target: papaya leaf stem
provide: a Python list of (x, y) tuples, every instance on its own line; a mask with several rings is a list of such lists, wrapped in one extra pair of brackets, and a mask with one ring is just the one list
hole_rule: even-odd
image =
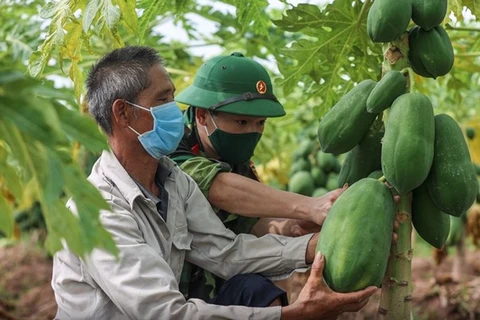
[(366, 15), (368, 11), (367, 8), (369, 7), (371, 0), (365, 0), (362, 7), (361, 11), (358, 17), (357, 23), (356, 24), (358, 28), (361, 25), (365, 15)]

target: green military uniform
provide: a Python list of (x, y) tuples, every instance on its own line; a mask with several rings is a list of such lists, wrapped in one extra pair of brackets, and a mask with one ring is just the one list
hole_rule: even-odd
[[(221, 56), (210, 59), (200, 68), (194, 79), (193, 84), (180, 93), (175, 99), (190, 106), (184, 116), (186, 125), (185, 134), (178, 148), (170, 157), (179, 165), (182, 170), (192, 177), (207, 199), (210, 187), (216, 175), (221, 172), (232, 172), (259, 181), (249, 154), (244, 161), (236, 161), (232, 159), (232, 152), (222, 154), (219, 146), (212, 143), (216, 151), (223, 159), (219, 160), (209, 158), (205, 155), (197, 133), (194, 114), (194, 107), (208, 109), (212, 111), (263, 117), (276, 117), (285, 115), (283, 107), (272, 93), (272, 85), (267, 72), (260, 64), (236, 52), (229, 56)], [(195, 265), (185, 263), (180, 283), (180, 289), (187, 298), (200, 298), (206, 301), (214, 296), (224, 280), (210, 273)], [(258, 218), (240, 216), (214, 207), (216, 213), (223, 222), (225, 226), (237, 234), (242, 233), (250, 233), (252, 227), (257, 222)], [(240, 149), (245, 139), (234, 143), (235, 147)], [(250, 143), (252, 153), (259, 137)], [(218, 139), (226, 139), (221, 135)]]

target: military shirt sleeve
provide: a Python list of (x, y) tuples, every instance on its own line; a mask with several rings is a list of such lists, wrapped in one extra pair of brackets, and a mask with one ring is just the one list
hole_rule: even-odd
[(195, 156), (188, 159), (184, 161), (180, 164), (180, 168), (196, 182), (203, 195), (208, 199), (209, 190), (212, 184), (214, 179), (218, 173), (223, 172), (231, 172), (231, 167), (227, 163), (214, 160), (199, 156)]

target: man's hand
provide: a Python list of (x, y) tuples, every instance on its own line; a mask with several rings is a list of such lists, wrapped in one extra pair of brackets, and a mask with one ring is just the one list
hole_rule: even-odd
[(331, 290), (324, 281), (323, 276), (323, 271), (325, 264), (325, 259), (319, 252), (315, 257), (310, 276), (305, 286), (300, 293), (298, 298), (292, 305), (282, 308), (282, 319), (286, 320), (293, 319), (303, 319), (307, 320), (312, 319), (336, 319), (342, 312), (356, 312), (366, 305), (370, 296), (374, 294), (379, 289), (375, 287), (369, 287), (361, 291), (350, 293), (338, 293)]
[(320, 231), (321, 227), (327, 216), (333, 204), (342, 193), (347, 189), (348, 185), (343, 186), (345, 187), (333, 190), (321, 197), (307, 197), (305, 201), (298, 207), (306, 212), (306, 220), (299, 219), (292, 221), (290, 235), (299, 236)]

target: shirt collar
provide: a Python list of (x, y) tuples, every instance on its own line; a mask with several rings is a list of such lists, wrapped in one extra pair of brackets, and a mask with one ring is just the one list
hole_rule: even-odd
[[(130, 206), (133, 211), (133, 205), (136, 198), (139, 197), (145, 198), (143, 193), (135, 182), (118, 160), (112, 151), (103, 150), (99, 165), (103, 172), (105, 178), (107, 179), (119, 190), (130, 205)], [(174, 180), (176, 175), (177, 165), (167, 157), (162, 157), (159, 161), (159, 167), (157, 171), (161, 173), (156, 175), (158, 179), (160, 177), (166, 180)]]

